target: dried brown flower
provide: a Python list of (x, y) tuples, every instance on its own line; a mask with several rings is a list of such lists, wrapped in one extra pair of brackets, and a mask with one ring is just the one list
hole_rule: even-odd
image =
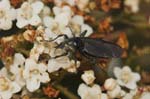
[(59, 91), (55, 89), (50, 85), (46, 86), (48, 87), (43, 87), (43, 90), (44, 94), (48, 96), (49, 97), (55, 98), (59, 95)]
[(24, 39), (30, 42), (33, 42), (35, 40), (36, 36), (36, 31), (34, 30), (26, 30), (23, 34)]
[(119, 9), (121, 6), (121, 0), (100, 0), (100, 3), (101, 9), (105, 11), (106, 12), (110, 11), (112, 9)]
[(149, 75), (150, 77), (150, 72), (144, 71), (143, 70), (141, 74), (142, 80), (141, 81), (146, 84), (150, 84), (150, 79)]
[(9, 43), (5, 43), (4, 45), (1, 45), (0, 53), (0, 57), (6, 64), (4, 65), (9, 66), (9, 63), (10, 65), (13, 61), (12, 62), (12, 57), (14, 54), (14, 50)]
[(129, 45), (127, 37), (125, 33), (123, 32), (122, 31), (119, 35), (119, 37), (117, 43), (117, 44), (123, 48), (124, 49), (128, 49), (129, 47)]
[(117, 43), (120, 47), (124, 49), (124, 51), (122, 55), (123, 58), (126, 58), (127, 56), (127, 49), (129, 48), (129, 44), (126, 34), (123, 32), (119, 34), (119, 39), (118, 37)]
[(105, 18), (105, 19), (100, 21), (99, 24), (99, 28), (98, 26), (99, 32), (107, 33), (111, 31), (112, 29), (111, 24), (110, 26), (111, 21), (111, 17), (109, 17)]
[(20, 7), (20, 6), (24, 0), (10, 0), (11, 5), (16, 8)]

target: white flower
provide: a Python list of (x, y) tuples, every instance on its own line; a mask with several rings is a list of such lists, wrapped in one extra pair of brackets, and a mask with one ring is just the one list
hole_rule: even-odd
[(83, 16), (78, 15), (74, 15), (76, 16), (73, 16), (71, 20), (72, 22), (72, 23), (80, 25), (84, 24), (84, 20)]
[(60, 7), (55, 7), (57, 6), (53, 7), (53, 11), (55, 16), (54, 18), (49, 16), (44, 17), (43, 21), (45, 26), (50, 29), (50, 30), (53, 34), (54, 32), (57, 33), (62, 32), (62, 30), (64, 30), (69, 23), (70, 19), (71, 21), (71, 16), (73, 15), (73, 11), (71, 10), (69, 6), (63, 6), (62, 8)]
[(23, 72), (23, 77), (25, 78), (26, 82), (27, 89), (31, 92), (35, 91), (36, 90), (40, 87), (40, 83), (43, 82), (41, 83), (46, 83), (50, 81), (50, 79), (48, 73), (46, 72), (47, 68), (47, 66), (45, 64), (41, 63), (39, 63), (39, 64), (34, 61), (36, 60), (30, 59), (26, 59), (25, 64), (25, 68)]
[(124, 86), (130, 89), (135, 89), (137, 87), (136, 82), (140, 80), (140, 75), (137, 73), (132, 72), (130, 68), (127, 66), (126, 66), (121, 69), (117, 67), (114, 68), (114, 72), (115, 76), (117, 79), (118, 84), (121, 84), (119, 85)]
[[(53, 10), (55, 16), (54, 18), (49, 16), (44, 17), (43, 22), (43, 23), (47, 28), (45, 30), (45, 38), (46, 40), (50, 39), (54, 39), (55, 38), (59, 35), (61, 34), (65, 34), (69, 37), (73, 37), (72, 32), (68, 26), (69, 25), (71, 24), (71, 26), (70, 26), (73, 31), (75, 35), (75, 36), (79, 36), (80, 33), (86, 30), (87, 30), (87, 32), (85, 36), (88, 36), (92, 34), (93, 33), (93, 29), (88, 25), (84, 23), (84, 19), (83, 16), (81, 16), (77, 15), (73, 16), (74, 15), (72, 10), (68, 6), (65, 6), (61, 7), (54, 7)], [(61, 38), (59, 38), (54, 41), (58, 43), (59, 43), (63, 41), (64, 40), (63, 37)], [(79, 28), (76, 28), (77, 27)]]
[(52, 42), (47, 42), (49, 43), (40, 42), (42, 43), (34, 43), (34, 45), (30, 52), (30, 58), (34, 59), (34, 60), (38, 61), (39, 57), (42, 53), (48, 54), (48, 55), (52, 54), (52, 51), (54, 51), (54, 46), (55, 48), (56, 44)]
[(73, 13), (71, 9), (69, 8), (71, 7), (65, 6), (61, 8), (62, 7), (55, 7), (57, 6), (53, 7), (53, 11), (55, 16), (54, 18), (50, 17), (48, 17), (48, 16), (44, 18), (44, 25), (49, 28), (52, 29), (56, 28), (60, 30), (64, 28), (68, 25), (69, 21), (70, 20)]
[(121, 99), (133, 99), (133, 95), (129, 93), (128, 93)]
[(84, 71), (84, 74), (81, 75), (82, 80), (88, 85), (93, 84), (94, 80), (95, 80), (94, 71), (92, 70), (87, 70), (89, 71)]
[(2, 29), (3, 30), (7, 30), (11, 29), (12, 25), (12, 21), (15, 19), (16, 15), (16, 11), (12, 8), (11, 7), (9, 0), (1, 0), (0, 3), (0, 31)]
[(57, 6), (53, 7), (53, 10), (55, 17), (54, 19), (55, 21), (58, 25), (60, 29), (62, 29), (66, 26), (67, 26), (70, 20), (72, 15), (73, 15), (73, 12), (69, 6), (63, 6), (62, 8), (60, 7), (55, 7)]
[(3, 68), (0, 72), (0, 99), (10, 99), (14, 93), (16, 93), (20, 91), (21, 89), (21, 87), (14, 81), (9, 80), (6, 76), (6, 73), (3, 72), (6, 72), (6, 68)]
[(71, 60), (70, 68), (69, 66), (67, 69), (68, 72), (76, 73), (77, 71), (77, 69), (80, 65), (80, 61), (77, 61), (76, 64), (74, 60)]
[[(63, 57), (59, 57), (55, 59), (50, 59), (48, 62), (48, 72), (50, 72), (50, 73), (58, 70), (62, 68), (68, 70), (69, 69), (70, 71), (71, 68), (75, 68), (76, 67), (77, 68), (79, 66), (75, 66), (75, 62), (70, 60), (67, 56), (61, 56)], [(79, 63), (76, 64), (79, 65)]]
[(81, 33), (86, 30), (87, 30), (87, 32), (85, 36), (86, 37), (90, 36), (93, 32), (93, 30), (88, 24), (85, 24), (81, 25)]
[(12, 65), (10, 67), (10, 72), (13, 73), (14, 77), (14, 79), (22, 88), (25, 84), (25, 80), (23, 78), (23, 72), (25, 59), (23, 55), (19, 53), (16, 53), (14, 56), (14, 60)]
[(150, 92), (146, 92), (142, 93), (142, 95), (140, 99), (150, 99)]
[(25, 2), (20, 6), (22, 7), (17, 10), (17, 25), (16, 23), (17, 27), (22, 28), (25, 26), (30, 25), (28, 24), (35, 26), (39, 25), (41, 22), (41, 18), (40, 20), (39, 14), (41, 11), (44, 5), (42, 2), (38, 1), (35, 2), (31, 4), (29, 2)]
[(85, 25), (84, 20), (83, 16), (77, 15), (76, 15), (72, 17), (71, 22), (73, 25), (76, 25), (80, 27), (80, 33), (85, 32), (83, 31), (87, 30), (87, 32), (85, 36), (86, 37), (90, 36), (93, 32), (92, 26), (91, 28), (88, 24), (86, 24)]
[[(79, 67), (80, 63), (81, 62), (77, 61), (76, 65), (74, 60), (70, 60), (68, 56), (60, 56), (62, 57), (54, 58), (50, 59), (48, 62), (48, 70), (50, 73), (58, 70), (62, 68), (68, 71), (69, 72), (76, 72), (76, 69)], [(51, 57), (55, 57), (63, 54), (64, 52), (65, 54), (65, 51), (61, 49), (58, 49), (52, 48), (50, 54)]]
[[(46, 28), (45, 31), (45, 38), (43, 39), (47, 40), (56, 38), (57, 36), (61, 34), (65, 34), (69, 37), (72, 37), (72, 33), (70, 29), (67, 27), (66, 26), (63, 30), (62, 28), (60, 32), (59, 29), (55, 29), (57, 30), (54, 32), (49, 28)], [(64, 41), (64, 37), (60, 37), (54, 41), (57, 42), (59, 44)]]
[(51, 12), (51, 10), (48, 6), (44, 6), (40, 15), (43, 17), (48, 16), (50, 16)]
[(91, 87), (86, 85), (82, 83), (81, 85), (80, 83), (78, 90), (78, 94), (81, 98), (82, 99), (108, 99), (107, 95), (103, 94), (102, 94), (100, 86), (96, 84), (92, 85)]
[(104, 84), (104, 87), (105, 89), (110, 91), (114, 89), (117, 85), (117, 81), (112, 78), (110, 78), (106, 80)]
[(114, 99), (115, 98), (119, 98), (125, 95), (125, 93), (122, 89), (121, 91), (121, 88), (118, 84), (113, 90), (107, 91), (107, 93), (109, 97), (109, 98)]
[(34, 60), (38, 61), (40, 54), (42, 54), (44, 52), (45, 46), (41, 44), (38, 44), (34, 43), (34, 45), (30, 52), (30, 58), (34, 59)]
[(131, 8), (131, 12), (136, 13), (139, 11), (139, 0), (125, 0), (125, 5)]

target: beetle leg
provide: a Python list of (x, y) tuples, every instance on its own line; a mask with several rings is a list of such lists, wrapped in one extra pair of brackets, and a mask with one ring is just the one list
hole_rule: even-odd
[(80, 37), (85, 37), (85, 36), (87, 32), (87, 30), (84, 30), (80, 35)]
[(55, 47), (56, 49), (60, 48), (63, 49), (65, 45), (65, 42), (62, 42)]
[[(92, 59), (91, 63), (93, 64), (93, 68), (95, 72), (103, 71), (106, 75), (108, 73), (104, 70), (105, 69), (100, 66), (99, 67), (99, 63), (96, 58), (94, 59)], [(96, 69), (95, 70), (95, 68), (96, 68)], [(97, 69), (98, 68), (100, 69)]]
[(60, 57), (68, 55), (68, 52), (67, 52), (65, 53), (64, 53), (60, 55), (54, 56), (56, 57), (50, 57), (54, 59), (55, 59)]
[(70, 59), (73, 59), (75, 63), (75, 68), (77, 71), (77, 61), (78, 61), (75, 55), (76, 55), (76, 50), (73, 51), (72, 49), (70, 52)]
[(74, 60), (75, 61), (75, 65), (77, 68), (77, 61), (78, 61), (76, 57), (76, 53), (77, 51), (74, 45), (71, 43), (72, 44), (67, 44), (70, 46), (68, 50), (69, 53), (69, 55), (70, 53), (69, 58)]

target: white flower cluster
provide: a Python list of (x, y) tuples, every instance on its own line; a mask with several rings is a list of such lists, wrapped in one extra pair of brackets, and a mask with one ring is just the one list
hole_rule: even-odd
[(12, 21), (15, 20), (16, 16), (16, 12), (15, 9), (12, 8), (10, 4), (9, 0), (1, 0), (0, 3), (0, 31), (2, 29), (3, 30), (7, 30), (11, 28), (12, 26)]
[[(81, 76), (81, 77), (86, 84), (80, 84), (78, 89), (78, 93), (81, 98), (82, 99), (114, 99), (133, 99), (133, 98), (137, 93), (137, 87), (136, 82), (140, 80), (140, 75), (137, 73), (132, 72), (130, 68), (127, 66), (125, 66), (121, 69), (115, 66), (114, 73), (117, 79), (115, 80), (114, 78), (110, 78), (105, 81), (103, 88), (104, 88), (106, 93), (102, 93), (101, 88), (99, 85), (95, 84), (94, 83), (95, 78), (94, 73), (92, 70), (86, 71)], [(142, 97), (148, 97), (149, 95), (148, 93), (144, 93), (141, 97), (141, 99), (145, 99)], [(126, 88), (130, 89), (130, 91), (129, 93), (122, 89), (122, 87), (126, 87)], [(147, 99), (149, 98), (144, 98)]]
[[(90, 26), (86, 24), (84, 24), (84, 20), (82, 16), (76, 15), (75, 15), (69, 6), (65, 6), (61, 7), (60, 6), (64, 1), (72, 6), (73, 6), (79, 3), (74, 1), (76, 0), (55, 0), (55, 4), (58, 6), (54, 6), (52, 10), (42, 2), (43, 1), (37, 0), (28, 0), (22, 3), (21, 7), (16, 9), (11, 6), (9, 0), (1, 0), (0, 3), (0, 30), (7, 30), (11, 29), (14, 20), (17, 20), (16, 25), (19, 28), (24, 28), (24, 27), (29, 25), (37, 27), (39, 26), (43, 26), (46, 27), (45, 30), (46, 34), (46, 38), (52, 38), (56, 37), (58, 33), (65, 33), (69, 35), (69, 36), (71, 35), (71, 31), (66, 26), (70, 24), (78, 25), (81, 29), (81, 32), (86, 29), (88, 30), (87, 36), (88, 34), (89, 36), (92, 32), (92, 30)], [(82, 4), (83, 6), (85, 5), (89, 2), (88, 0)], [(51, 16), (53, 12), (54, 16)]]
[(82, 98), (80, 99), (108, 99), (108, 96), (106, 94), (102, 93), (101, 87), (97, 84), (94, 84), (95, 76), (94, 75), (94, 71), (91, 70), (85, 71), (84, 74), (83, 73), (81, 77), (86, 84), (83, 83), (79, 85), (78, 91), (78, 95)]
[(56, 58), (52, 58), (47, 61), (49, 62), (40, 62), (39, 59), (40, 55), (44, 53), (44, 54), (48, 54), (50, 57), (54, 57), (58, 55), (60, 55), (65, 52), (64, 51), (63, 49), (55, 49), (56, 44), (62, 42), (62, 38), (55, 40), (55, 42), (49, 42), (48, 44), (43, 41), (46, 40), (52, 39), (56, 37), (61, 34), (65, 34), (69, 37), (75, 36), (79, 36), (82, 31), (87, 30), (87, 32), (86, 36), (89, 36), (93, 31), (91, 27), (87, 24), (84, 23), (84, 19), (83, 16), (77, 15), (75, 15), (70, 6), (59, 6), (60, 1), (65, 2), (73, 6), (74, 6), (75, 2), (74, 0), (55, 0), (56, 6), (55, 6), (51, 9), (42, 2), (43, 1), (37, 0), (27, 0), (21, 4), (20, 8), (15, 9), (10, 5), (10, 1), (8, 0), (1, 0), (0, 3), (0, 30), (7, 30), (11, 29), (13, 25), (13, 21), (16, 20), (16, 26), (21, 29), (25, 28), (25, 27), (30, 25), (31, 26), (36, 27), (36, 32), (40, 33), (40, 36), (36, 36), (36, 40), (31, 37), (35, 34), (32, 30), (27, 30), (23, 33), (23, 37), (28, 41), (33, 41), (34, 45), (30, 52), (30, 56), (25, 58), (21, 53), (15, 53), (13, 60), (13, 64), (10, 65), (10, 68), (3, 67), (0, 72), (0, 99), (10, 99), (14, 93), (20, 92), (25, 87), (29, 92), (33, 92), (40, 88), (40, 84), (43, 83), (48, 83), (51, 79), (48, 74), (59, 70), (60, 69), (64, 69), (68, 71), (69, 72), (76, 72), (77, 68), (81, 65), (79, 61), (75, 62), (75, 61), (70, 59), (68, 56), (64, 56)]

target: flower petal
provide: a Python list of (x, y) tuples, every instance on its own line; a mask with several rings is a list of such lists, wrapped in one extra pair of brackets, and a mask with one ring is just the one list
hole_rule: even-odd
[(54, 7), (53, 8), (54, 15), (59, 15), (61, 12), (61, 8), (56, 6)]
[(44, 6), (43, 10), (42, 11), (42, 15), (45, 16), (49, 16), (51, 12), (51, 10), (48, 6)]
[(72, 32), (67, 26), (66, 28), (65, 28), (62, 30), (60, 31), (65, 34), (70, 38), (73, 37)]
[(55, 60), (56, 59), (50, 59), (48, 62), (48, 72), (51, 73), (60, 69), (60, 67)]
[(42, 2), (38, 1), (35, 2), (31, 4), (31, 5), (33, 9), (33, 11), (35, 14), (39, 14), (44, 6), (44, 4)]
[(118, 84), (116, 87), (116, 88), (111, 91), (109, 91), (107, 92), (109, 97), (112, 99), (120, 97), (121, 88)]
[(4, 30), (8, 30), (11, 29), (12, 25), (12, 21), (9, 19), (3, 20), (5, 19), (1, 19), (0, 22), (0, 29)]
[(119, 79), (121, 74), (121, 69), (119, 67), (115, 67), (114, 70), (114, 74), (117, 79)]
[(133, 80), (138, 81), (141, 79), (140, 75), (137, 73), (133, 73), (132, 76), (133, 76)]
[(29, 24), (29, 21), (25, 19), (21, 18), (17, 18), (17, 21), (16, 25), (18, 28), (22, 28)]
[(32, 77), (31, 79), (25, 80), (27, 81), (26, 84), (27, 84), (27, 88), (30, 92), (34, 92), (36, 90), (40, 87), (40, 81), (37, 79)]
[(94, 85), (90, 87), (82, 83), (83, 84), (80, 84), (78, 89), (78, 93), (81, 98), (82, 99), (101, 99), (101, 90), (99, 85), (94, 84)]
[(4, 91), (6, 92), (0, 92), (0, 99), (11, 99), (11, 98), (13, 94), (10, 92), (8, 91)]
[(58, 23), (60, 28), (65, 27), (67, 24), (68, 26), (69, 21), (69, 18), (67, 14), (66, 13), (62, 13), (60, 14), (55, 17), (55, 21)]
[(50, 40), (48, 39), (52, 39), (58, 36), (57, 35), (57, 34), (54, 33), (50, 30), (52, 29), (46, 28), (45, 31), (45, 39)]
[(108, 99), (108, 98), (107, 94), (101, 94), (101, 98), (99, 99)]
[(10, 1), (8, 0), (1, 0), (0, 3), (0, 9), (3, 8), (6, 10), (9, 10), (11, 6), (10, 3)]
[(17, 16), (16, 11), (15, 9), (10, 9), (9, 11), (9, 15), (11, 20), (15, 20)]
[(132, 72), (130, 67), (129, 69), (129, 66), (125, 66), (121, 69), (124, 71)]
[(126, 87), (133, 90), (134, 89), (136, 89), (137, 85), (136, 86), (136, 82), (132, 81), (124, 85), (126, 86)]
[(19, 65), (23, 65), (25, 61), (25, 59), (23, 55), (19, 53), (16, 53), (14, 57), (14, 64)]
[(39, 68), (40, 72), (45, 72), (47, 70), (47, 66), (45, 64), (41, 63), (38, 64), (38, 70)]
[(149, 99), (150, 97), (150, 92), (144, 92), (141, 97), (140, 99)]
[(40, 80), (42, 83), (46, 83), (50, 81), (50, 79), (48, 73), (44, 72), (44, 74), (43, 72), (40, 78)]
[(71, 19), (72, 23), (73, 23), (81, 25), (84, 23), (84, 19), (83, 16), (78, 15), (74, 15), (76, 16), (73, 16), (72, 21)]
[(85, 36), (85, 37), (89, 36), (93, 33), (93, 29), (88, 25), (86, 24), (82, 24), (81, 27), (81, 32), (85, 31), (86, 29), (87, 31), (87, 32)]
[(66, 13), (68, 16), (72, 16), (73, 13), (70, 7), (68, 6), (63, 6), (62, 11), (62, 13)]
[(54, 19), (51, 17), (47, 16), (43, 18), (43, 22), (45, 26), (51, 29), (52, 29), (54, 23)]
[(13, 85), (12, 91), (11, 89), (12, 93), (14, 93), (18, 92), (22, 89), (21, 88), (16, 82), (12, 82), (12, 87)]
[(31, 25), (36, 26), (40, 24), (41, 22), (41, 20), (39, 16), (37, 15), (33, 15), (31, 19), (30, 18), (29, 22)]

